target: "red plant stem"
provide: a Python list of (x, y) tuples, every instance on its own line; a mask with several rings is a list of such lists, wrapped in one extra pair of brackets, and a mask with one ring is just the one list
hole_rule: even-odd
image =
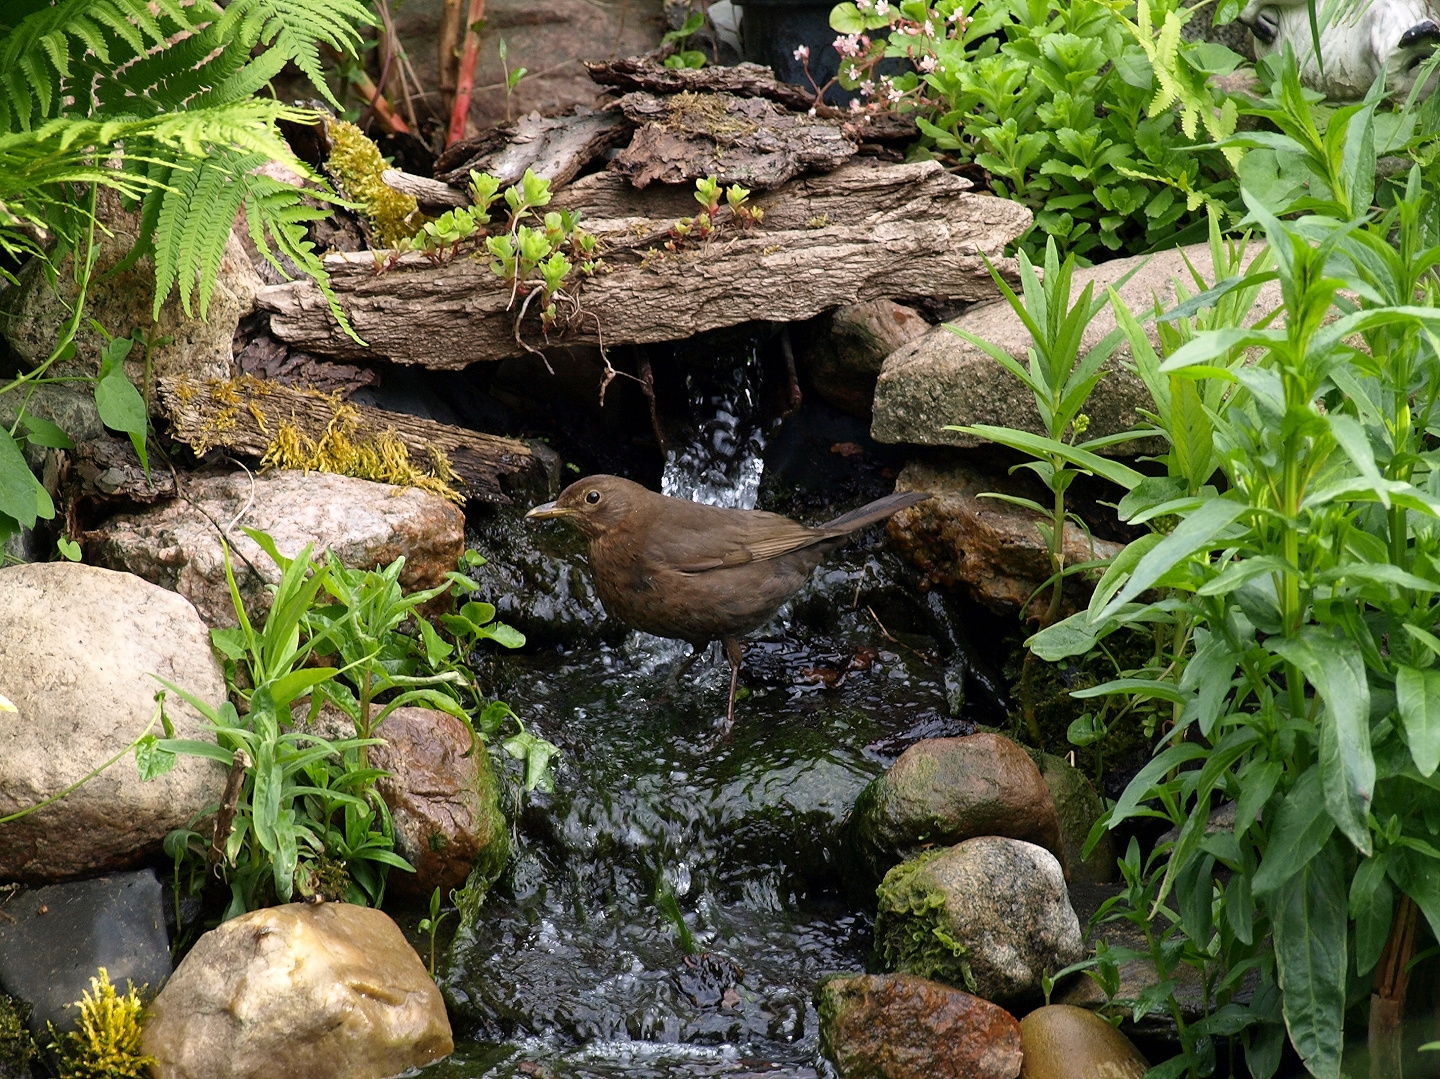
[(388, 101), (368, 75), (362, 72), (354, 77), (354, 84), (361, 94), (368, 102), (380, 124), (392, 133), (408, 133), (410, 129), (403, 120), (396, 114)]
[(466, 129), (480, 47), (480, 37), (474, 26), (484, 18), (485, 0), (470, 0), (465, 29), (464, 46), (457, 78), (455, 97), (447, 137), (447, 146), (452, 145), (465, 137)]

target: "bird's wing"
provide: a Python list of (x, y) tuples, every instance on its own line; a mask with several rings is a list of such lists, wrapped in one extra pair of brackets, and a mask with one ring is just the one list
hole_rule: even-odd
[(718, 511), (694, 522), (697, 528), (673, 531), (652, 529), (646, 543), (647, 554), (681, 573), (697, 573), (772, 559), (832, 537), (829, 531), (810, 528), (780, 515), (755, 511), (741, 514), (736, 511)]

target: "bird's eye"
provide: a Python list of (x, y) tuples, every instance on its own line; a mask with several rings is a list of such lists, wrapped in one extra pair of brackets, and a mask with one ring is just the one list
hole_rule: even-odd
[(598, 504), (601, 500), (601, 493), (597, 490), (591, 490), (586, 494), (585, 499), (587, 503), (593, 505)]

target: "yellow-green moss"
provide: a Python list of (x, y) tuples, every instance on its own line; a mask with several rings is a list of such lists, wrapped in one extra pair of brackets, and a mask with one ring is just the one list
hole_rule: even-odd
[(948, 850), (943, 848), (927, 852), (890, 870), (877, 890), (879, 902), (874, 934), (876, 966), (883, 971), (910, 973), (976, 992), (976, 982), (967, 959), (965, 947), (951, 937), (946, 895), (932, 887), (924, 868)]
[(0, 1075), (19, 1075), (24, 1073), (34, 1055), (35, 1045), (27, 1027), (28, 1011), (26, 1005), (0, 993)]
[(394, 190), (383, 183), (381, 176), (387, 166), (377, 146), (355, 125), (342, 120), (330, 120), (329, 127), (332, 150), (326, 166), (347, 198), (359, 204), (374, 230), (378, 240), (388, 248), (415, 234), (421, 224), (416, 198)]
[(132, 984), (122, 997), (111, 983), (105, 968), (100, 967), (96, 978), (91, 978), (91, 991), (84, 993), (79, 1003), (79, 1025), (75, 1032), (61, 1034), (51, 1029), (55, 1039), (49, 1047), (57, 1053), (59, 1079), (148, 1079), (150, 1066), (156, 1062), (141, 1051), (141, 1038), (144, 1004)]

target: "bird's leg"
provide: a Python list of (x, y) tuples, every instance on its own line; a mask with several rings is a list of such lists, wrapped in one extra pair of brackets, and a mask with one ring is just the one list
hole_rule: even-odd
[(731, 666), (731, 678), (727, 710), (726, 731), (727, 736), (733, 726), (739, 674), (743, 655), (743, 647), (736, 637), (726, 636), (723, 640), (724, 650)]
[(680, 665), (671, 673), (671, 680), (677, 684), (682, 676), (683, 677), (701, 656), (703, 649), (701, 645), (692, 645), (692, 653), (680, 663)]

